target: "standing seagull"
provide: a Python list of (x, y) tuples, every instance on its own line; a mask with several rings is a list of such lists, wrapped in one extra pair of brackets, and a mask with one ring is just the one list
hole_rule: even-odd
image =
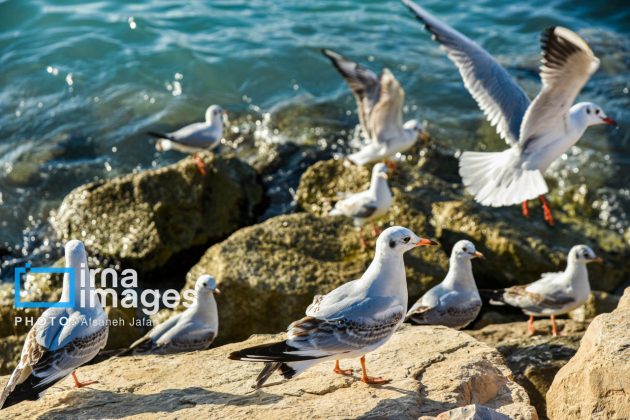
[(223, 136), (224, 120), (227, 114), (219, 105), (212, 105), (206, 110), (205, 117), (205, 122), (193, 123), (173, 132), (164, 134), (152, 131), (146, 133), (157, 138), (156, 147), (157, 151), (166, 151), (172, 149), (184, 153), (190, 153), (194, 154), (198, 168), (202, 175), (206, 174), (205, 168), (203, 162), (197, 152), (212, 150), (218, 146)]
[(402, 115), (404, 100), (404, 90), (389, 69), (384, 69), (380, 77), (370, 70), (330, 50), (325, 49), (321, 52), (330, 59), (332, 63), (346, 81), (353, 92), (357, 103), (360, 123), (363, 132), (369, 143), (359, 151), (349, 156), (349, 160), (358, 165), (364, 165), (389, 158), (412, 147), (421, 129), (419, 123), (415, 120), (407, 121), (403, 126)]
[(95, 383), (91, 381), (81, 383), (77, 378), (75, 369), (88, 362), (106, 345), (108, 334), (107, 316), (103, 310), (90, 279), (86, 253), (83, 243), (77, 240), (70, 240), (65, 247), (66, 266), (74, 270), (74, 282), (68, 274), (64, 275), (62, 295), (58, 304), (67, 304), (72, 307), (51, 307), (42, 314), (27, 335), (18, 365), (9, 379), (0, 398), (0, 407), (4, 409), (23, 401), (39, 399), (47, 389), (72, 373), (76, 388)]
[(572, 103), (589, 78), (599, 68), (599, 61), (585, 41), (575, 33), (563, 27), (552, 27), (545, 30), (541, 35), (542, 63), (540, 70), (542, 89), (536, 98), (531, 102), (525, 93), (491, 55), (465, 36), (437, 19), (410, 0), (401, 0), (425, 26), (459, 69), (465, 85), (491, 124), (510, 147), (502, 152), (464, 152), (460, 159), (460, 174), (466, 187), (480, 204), (496, 207), (522, 203), (523, 216), (529, 216), (527, 201), (538, 197), (543, 206), (545, 221), (553, 225), (553, 219), (550, 208), (544, 196), (549, 191), (543, 175), (551, 163), (557, 159), (580, 139), (587, 127), (600, 124), (616, 125), (615, 121), (607, 116), (599, 106), (589, 102)]
[(169, 354), (208, 349), (218, 334), (218, 319), (217, 306), (213, 294), (219, 294), (214, 277), (207, 275), (202, 275), (197, 280), (195, 286), (196, 296), (193, 304), (183, 312), (170, 318), (154, 328), (142, 338), (133, 343), (122, 355), (131, 354), (135, 355), (144, 354)]
[(231, 353), (229, 359), (266, 363), (257, 379), (256, 388), (260, 388), (275, 370), (279, 370), (285, 379), (290, 379), (317, 363), (329, 360), (336, 360), (335, 373), (349, 375), (353, 370), (341, 370), (338, 360), (360, 357), (363, 383), (380, 384), (390, 382), (385, 379), (367, 376), (365, 362), (365, 354), (374, 350), (387, 342), (404, 319), (408, 297), (403, 254), (416, 246), (437, 245), (434, 241), (420, 238), (404, 227), (394, 226), (383, 231), (377, 241), (374, 259), (361, 278), (347, 283), (325, 295), (317, 295), (306, 311), (306, 317), (292, 323), (288, 328), (288, 340), (249, 348)]
[[(341, 200), (336, 203), (334, 208), (330, 211), (329, 215), (333, 216), (342, 215), (353, 219), (354, 225), (360, 228), (369, 220), (372, 225), (372, 232), (373, 236), (377, 236), (377, 230), (374, 224), (374, 220), (386, 214), (392, 204), (392, 195), (387, 182), (387, 166), (382, 163), (376, 163), (373, 168), (369, 189), (358, 193), (352, 194)], [(364, 248), (366, 246), (361, 232), (361, 243)]]
[(475, 258), (483, 258), (483, 254), (477, 251), (473, 243), (467, 240), (461, 240), (455, 244), (451, 254), (449, 271), (443, 281), (431, 289), (420, 298), (407, 313), (406, 319), (415, 324), (424, 325), (442, 325), (456, 329), (464, 328), (478, 316), (482, 303), (473, 275), (471, 260)]
[(586, 265), (591, 262), (602, 262), (587, 245), (576, 245), (569, 251), (567, 266), (564, 272), (545, 273), (540, 280), (526, 285), (521, 285), (499, 290), (481, 290), (482, 294), (490, 297), (490, 304), (501, 305), (507, 304), (522, 309), (525, 314), (529, 315), (528, 330), (530, 335), (534, 335), (534, 316), (550, 316), (552, 324), (552, 335), (557, 336), (557, 329), (554, 316), (566, 313), (582, 305), (588, 298), (590, 294), (590, 287), (588, 279), (588, 273)]

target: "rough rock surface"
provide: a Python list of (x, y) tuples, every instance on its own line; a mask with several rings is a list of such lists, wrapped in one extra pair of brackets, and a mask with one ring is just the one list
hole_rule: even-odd
[(467, 331), (471, 336), (496, 348), (503, 356), (508, 366), (512, 370), (515, 381), (524, 387), (541, 418), (545, 419), (546, 405), (545, 396), (558, 370), (563, 367), (576, 352), (581, 338), (588, 323), (582, 323), (571, 320), (557, 320), (558, 327), (561, 335), (557, 337), (551, 336), (551, 322), (537, 317), (535, 324), (536, 331), (534, 336), (528, 336), (525, 318), (523, 315), (523, 321), (510, 323), (489, 325), (479, 330)]
[(547, 413), (550, 419), (630, 419), (630, 288), (627, 288), (616, 310), (609, 314), (600, 315), (592, 321), (582, 339), (577, 353), (557, 374), (547, 394)]
[[(557, 222), (555, 228), (548, 227), (542, 219), (541, 210), (532, 203), (529, 220), (523, 217), (519, 206), (492, 209), (476, 204), (460, 185), (452, 182), (456, 179), (456, 163), (433, 148), (420, 150), (420, 159), (401, 162), (397, 173), (389, 177), (394, 197), (393, 209), (381, 220), (384, 225), (392, 224), (422, 226), (424, 230), (433, 233), (448, 251), (458, 240), (469, 239), (487, 256), (486, 261), (474, 265), (477, 282), (482, 287), (502, 287), (534, 281), (543, 273), (562, 270), (566, 262), (566, 254), (572, 246), (581, 243), (589, 244), (606, 261), (605, 265), (592, 264), (589, 269), (592, 282), (599, 290), (611, 291), (630, 275), (630, 250), (623, 236), (584, 220), (576, 221), (559, 210), (553, 212)], [(369, 169), (345, 164), (339, 160), (321, 161), (310, 167), (302, 177), (297, 194), (298, 203), (306, 211), (316, 215), (326, 215), (338, 192), (363, 190), (369, 185)]]
[(64, 200), (51, 222), (61, 240), (80, 239), (84, 241), (89, 253), (121, 263), (124, 267), (147, 271), (163, 266), (172, 256), (193, 247), (215, 242), (224, 238), (239, 228), (252, 223), (255, 219), (254, 209), (262, 202), (262, 189), (253, 168), (236, 158), (202, 154), (206, 166), (207, 176), (201, 175), (192, 158), (187, 158), (175, 164), (113, 179), (84, 185), (72, 191)]
[[(229, 361), (226, 356), (236, 349), (277, 339), (282, 336), (255, 336), (243, 343), (232, 344), (206, 351), (178, 355), (117, 358), (79, 369), (80, 377), (98, 379), (99, 383), (80, 389), (72, 388), (70, 379), (53, 387), (43, 399), (18, 405), (3, 411), (3, 418), (44, 418), (49, 419), (82, 418), (142, 418), (194, 419), (201, 418), (260, 419), (365, 418), (430, 419), (450, 410), (477, 404), (479, 412), (486, 412), (485, 407), (514, 419), (536, 419), (536, 413), (522, 388), (509, 379), (510, 374), (497, 351), (473, 339), (464, 333), (440, 327), (406, 327), (401, 329), (386, 345), (366, 357), (370, 374), (392, 378), (392, 383), (382, 386), (369, 386), (361, 382), (357, 370), (352, 377), (332, 374), (332, 362), (322, 363), (290, 381), (283, 382), (279, 376), (271, 376), (268, 386), (256, 391), (250, 388), (262, 364)], [(345, 360), (341, 366), (358, 369), (358, 360)]]
[[(305, 309), (312, 301), (314, 295), (326, 293), (346, 282), (359, 278), (369, 264), (373, 256), (373, 241), (369, 241), (369, 248), (361, 250), (358, 233), (349, 222), (339, 218), (321, 218), (305, 213), (300, 213), (272, 218), (266, 222), (239, 230), (224, 241), (211, 247), (188, 274), (186, 287), (191, 288), (199, 274), (206, 273), (213, 274), (222, 293), (218, 300), (221, 331), (216, 342), (221, 343), (244, 339), (253, 333), (271, 333), (285, 330), (289, 323), (304, 316)], [(440, 247), (424, 247), (408, 252), (405, 256), (410, 301), (418, 297), (427, 286), (441, 280), (446, 271), (448, 263), (447, 256)], [(418, 234), (425, 234), (421, 229)]]

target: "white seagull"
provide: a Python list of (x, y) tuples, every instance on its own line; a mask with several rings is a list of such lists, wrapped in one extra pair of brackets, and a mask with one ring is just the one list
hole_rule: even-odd
[(527, 201), (538, 197), (543, 206), (545, 220), (553, 226), (553, 219), (550, 208), (544, 196), (549, 191), (543, 175), (551, 163), (557, 159), (579, 140), (589, 126), (603, 124), (616, 125), (615, 121), (607, 116), (599, 106), (589, 102), (573, 103), (582, 88), (599, 66), (599, 61), (585, 41), (577, 34), (563, 27), (552, 27), (545, 30), (541, 35), (542, 61), (540, 72), (542, 88), (537, 97), (531, 102), (525, 93), (491, 55), (467, 37), (440, 21), (410, 0), (401, 0), (425, 26), (459, 69), (465, 85), (491, 124), (510, 147), (502, 152), (464, 152), (460, 159), (460, 174), (467, 189), (483, 205), (497, 207), (522, 203), (523, 214), (528, 217)]
[[(342, 215), (353, 219), (354, 225), (360, 228), (369, 220), (372, 224), (372, 232), (373, 236), (377, 236), (377, 230), (374, 224), (374, 220), (386, 214), (391, 207), (392, 203), (392, 194), (387, 182), (387, 166), (379, 162), (373, 166), (369, 190), (364, 191), (348, 195), (344, 198), (336, 203), (334, 207), (328, 214), (334, 216)], [(362, 244), (364, 245), (363, 235), (361, 235)]]
[(434, 241), (420, 238), (407, 228), (396, 226), (383, 230), (377, 241), (374, 259), (360, 279), (349, 282), (325, 295), (317, 295), (306, 311), (306, 317), (292, 323), (288, 328), (288, 338), (284, 341), (256, 346), (231, 353), (229, 359), (266, 363), (257, 379), (256, 388), (260, 388), (275, 370), (279, 370), (286, 380), (292, 378), (315, 364), (330, 360), (336, 360), (335, 373), (349, 375), (353, 370), (341, 370), (338, 359), (360, 358), (363, 382), (371, 384), (383, 384), (389, 380), (367, 376), (365, 364), (365, 354), (374, 350), (387, 342), (404, 319), (408, 297), (403, 254), (416, 246), (437, 245)]
[(213, 105), (206, 109), (205, 118), (205, 122), (194, 123), (169, 133), (162, 133), (151, 131), (146, 133), (158, 139), (155, 147), (159, 151), (175, 150), (184, 153), (194, 154), (200, 172), (205, 176), (205, 168), (203, 162), (197, 153), (204, 151), (212, 150), (218, 146), (223, 136), (224, 123), (227, 113), (218, 105)]
[(349, 160), (358, 165), (364, 165), (378, 161), (389, 159), (397, 154), (405, 151), (413, 146), (421, 129), (420, 124), (415, 120), (408, 121), (403, 125), (402, 118), (404, 99), (404, 90), (389, 69), (384, 69), (380, 77), (370, 70), (330, 50), (325, 49), (321, 52), (329, 58), (335, 67), (344, 78), (353, 92), (357, 103), (360, 123), (362, 131), (368, 142), (361, 150), (348, 156)]
[(588, 279), (588, 273), (586, 265), (591, 262), (602, 262), (602, 259), (597, 257), (591, 248), (585, 245), (576, 245), (569, 251), (567, 266), (563, 272), (545, 273), (540, 280), (526, 285), (513, 286), (509, 288), (496, 290), (482, 290), (482, 294), (490, 297), (490, 304), (501, 305), (505, 304), (516, 307), (521, 308), (525, 314), (530, 315), (528, 326), (530, 335), (534, 334), (534, 316), (551, 316), (553, 336), (557, 336), (557, 329), (554, 316), (564, 314), (582, 305), (588, 298), (590, 294), (590, 287)]
[(128, 354), (138, 355), (143, 354), (169, 354), (208, 349), (218, 334), (218, 317), (217, 306), (213, 294), (220, 294), (213, 276), (203, 275), (197, 279), (195, 286), (196, 297), (193, 303), (185, 311), (170, 318), (163, 323), (158, 325), (143, 337), (135, 342), (121, 355)]
[(467, 240), (461, 240), (455, 244), (451, 254), (449, 270), (444, 280), (424, 294), (412, 307), (406, 315), (406, 319), (417, 325), (442, 325), (456, 329), (464, 328), (478, 316), (482, 303), (473, 275), (471, 260), (475, 258), (483, 258), (483, 254), (477, 251), (473, 243)]
[[(74, 282), (67, 273), (63, 277), (63, 291), (59, 303), (70, 307), (50, 307), (36, 320), (35, 325), (27, 335), (18, 364), (8, 381), (0, 398), (0, 408), (6, 408), (26, 400), (37, 400), (50, 387), (72, 373), (76, 388), (94, 383), (94, 381), (80, 382), (77, 378), (75, 369), (88, 362), (106, 345), (108, 334), (107, 316), (103, 310), (90, 279), (86, 253), (83, 243), (77, 240), (70, 240), (65, 247), (66, 266), (74, 270)], [(74, 303), (70, 299), (74, 291)]]

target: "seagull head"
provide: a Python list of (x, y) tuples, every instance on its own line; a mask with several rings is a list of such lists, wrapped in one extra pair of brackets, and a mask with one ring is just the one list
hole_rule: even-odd
[(216, 281), (214, 277), (210, 275), (205, 274), (198, 277), (195, 284), (195, 290), (198, 295), (202, 293), (211, 294), (220, 294), (220, 290), (216, 286)]
[(412, 119), (407, 121), (403, 124), (403, 128), (406, 130), (414, 131), (418, 133), (420, 133), (423, 131), (421, 122), (415, 119)]
[(587, 126), (597, 125), (602, 124), (606, 124), (616, 126), (617, 122), (613, 119), (607, 116), (601, 108), (597, 105), (593, 103), (588, 102), (584, 102), (576, 105), (578, 108), (579, 106), (579, 111), (586, 122)]
[(585, 245), (576, 245), (570, 250), (569, 255), (569, 261), (572, 261), (585, 264), (592, 262), (603, 262), (602, 258), (597, 257), (593, 250), (589, 247)]
[(481, 252), (477, 251), (474, 245), (471, 241), (465, 240), (459, 240), (455, 245), (452, 250), (451, 257), (452, 259), (461, 260), (465, 260), (467, 261), (476, 258), (485, 258)]
[(401, 255), (413, 248), (420, 246), (437, 245), (439, 244), (435, 241), (418, 237), (417, 235), (407, 228), (399, 226), (395, 226), (385, 229), (379, 236), (376, 243), (377, 252), (381, 254), (397, 254)]
[(211, 125), (220, 124), (227, 122), (227, 113), (221, 106), (217, 105), (212, 105), (207, 108), (205, 116), (206, 123)]
[(70, 267), (79, 268), (81, 263), (87, 264), (87, 254), (83, 242), (79, 240), (71, 240), (66, 243), (64, 251), (65, 251), (66, 267)]
[(388, 178), (388, 168), (386, 164), (379, 162), (380, 163), (376, 163), (372, 169), (372, 181), (376, 181), (380, 178), (387, 180)]

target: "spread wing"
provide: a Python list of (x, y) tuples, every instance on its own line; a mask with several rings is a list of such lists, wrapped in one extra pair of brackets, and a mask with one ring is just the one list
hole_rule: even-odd
[(380, 92), (381, 88), (379, 79), (375, 73), (359, 64), (354, 62), (331, 50), (323, 49), (322, 53), (329, 58), (332, 63), (345, 80), (351, 89), (356, 99), (361, 127), (368, 138), (373, 139), (372, 133), (369, 126), (370, 115), (375, 105), (379, 100)]
[(581, 90), (591, 76), (599, 68), (599, 61), (585, 41), (575, 33), (563, 27), (551, 27), (544, 31), (541, 37), (541, 44), (543, 57), (540, 72), (543, 87), (541, 91), (532, 103), (525, 116), (522, 123), (520, 140), (522, 149), (526, 151), (542, 148), (550, 142), (555, 141), (566, 132), (566, 122), (570, 108)]
[(492, 126), (495, 126), (498, 133), (510, 146), (518, 143), (520, 126), (530, 101), (525, 93), (494, 58), (482, 48), (464, 35), (440, 21), (425, 10), (410, 0), (401, 0), (409, 8), (424, 25), (458, 68), (465, 86), (474, 98)]

